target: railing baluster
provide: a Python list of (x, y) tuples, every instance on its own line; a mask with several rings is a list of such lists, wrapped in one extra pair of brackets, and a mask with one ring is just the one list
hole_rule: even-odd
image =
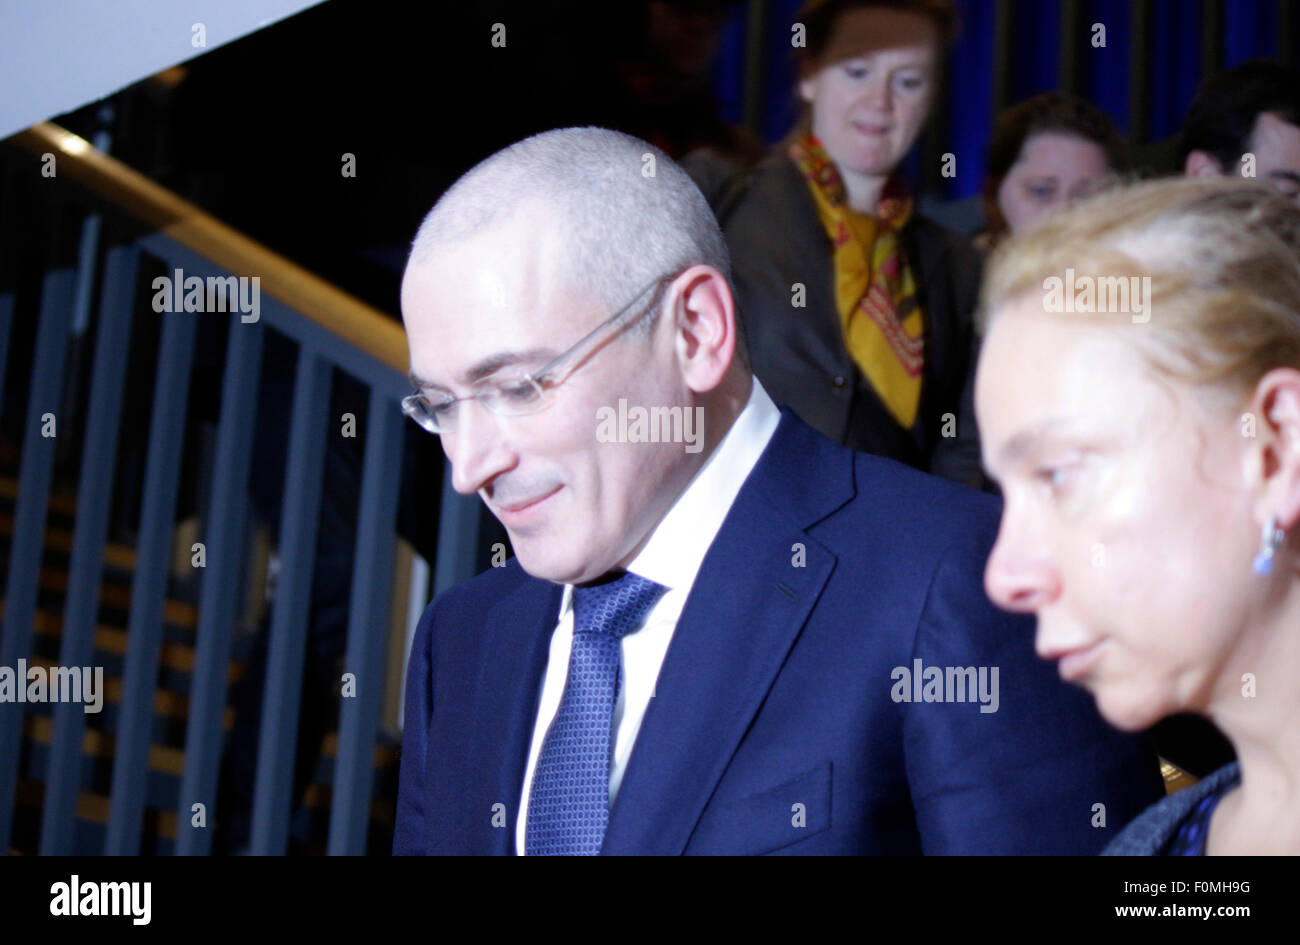
[[(59, 663), (66, 667), (88, 666), (93, 658), (97, 608), (117, 452), (125, 372), (130, 341), (139, 250), (135, 245), (111, 248), (107, 256), (95, 350), (85, 444), (79, 481), (76, 529), (70, 565)], [(54, 707), (54, 732), (49, 759), (40, 844), (41, 855), (74, 853), (76, 804), (81, 782), (83, 737), (86, 725), (84, 705), (62, 702)]]
[(471, 579), (475, 575), (482, 506), (477, 496), (463, 496), (456, 492), (452, 484), (452, 470), (449, 463), (444, 466), (444, 480), (439, 515), (439, 530), (436, 553), (434, 591), (435, 596), (455, 585)]
[[(239, 599), (230, 589), (240, 587), (240, 569), (243, 562), (243, 516), (231, 513), (246, 503), (264, 333), (261, 324), (243, 324), (238, 313), (231, 316), (210, 508), (203, 523), (208, 565), (202, 579), (199, 622), (186, 737), (185, 765), (178, 802), (176, 854), (181, 855), (207, 855), (211, 849), (211, 830), (224, 734), (223, 722), (227, 698), (227, 677), (233, 642), (233, 628)], [(195, 802), (204, 804), (206, 829), (192, 826)]]
[(284, 854), (287, 845), (308, 618), (310, 610), (330, 389), (330, 368), (316, 353), (305, 347), (299, 351), (284, 489), (284, 506), (279, 544), (280, 569), (273, 609), (270, 644), (261, 719), (250, 852), (257, 855)]
[(11, 337), (15, 299), (14, 289), (0, 289), (0, 418), (3, 418), (6, 371), (9, 358), (9, 346)]
[(365, 854), (374, 777), (373, 760), (384, 679), (394, 546), (394, 531), (403, 444), (401, 424), (405, 420), (396, 404), (379, 390), (370, 391), (361, 497), (352, 581), (345, 671), (355, 675), (356, 696), (342, 699), (330, 823), (329, 848), (330, 855), (356, 855)]
[[(43, 125), (14, 139), (37, 156), (57, 151), (61, 171), (149, 229), (130, 247), (109, 249), (101, 298), (61, 643), (60, 664), (72, 667), (93, 663), (109, 521), (140, 253), (204, 280), (260, 272), (261, 283), (239, 285), (240, 311), (232, 312), (216, 452), (202, 535), (206, 550), (189, 697), (184, 767), (176, 803), (176, 854), (210, 853), (236, 613), (247, 577), (243, 536), (249, 514), (248, 485), (265, 330), (279, 332), (299, 345), (279, 545), (282, 567), (272, 615), (249, 850), (261, 854), (285, 852), (291, 820), (300, 713), (322, 497), (332, 369), (346, 371), (369, 388), (370, 406), (352, 575), (345, 671), (356, 674), (356, 694), (342, 703), (329, 840), (330, 853), (364, 853), (374, 784), (373, 760), (383, 691), (403, 423), (394, 401), (406, 392), (407, 349), (399, 326), (55, 127)], [(140, 852), (150, 788), (162, 781), (149, 771), (155, 724), (155, 701), (198, 313), (164, 314), (149, 431), (105, 847), (112, 855)], [(32, 372), (0, 641), (0, 661), (9, 666), (32, 654), (49, 498), (57, 455), (50, 438), (41, 436), (42, 416), (79, 399), (68, 389), (70, 336), (85, 314), (98, 218), (84, 219), (80, 281), (69, 266), (47, 266), (33, 360), (15, 368)], [(77, 805), (89, 766), (81, 753), (87, 726), (83, 703), (55, 705), (39, 846), (41, 853), (77, 853)], [(459, 497), (444, 480), (436, 582), (438, 591), (474, 575), (481, 510), (476, 499)], [(11, 850), (26, 706), (0, 704), (0, 855)], [(0, 392), (4, 388), (18, 308), (15, 280), (0, 277)], [(206, 829), (191, 827), (195, 803), (205, 804)]]
[(105, 853), (116, 855), (135, 855), (139, 853), (153, 724), (154, 702), (180, 466), (197, 320), (194, 313), (166, 314), (159, 352), (135, 572), (132, 589), (122, 701), (119, 713)]
[[(19, 475), (19, 483), (5, 592), (3, 638), (0, 642), (0, 664), (16, 669), (18, 660), (30, 656), (43, 547), (44, 530), (57, 438), (42, 436), (42, 414), (57, 413), (62, 398), (74, 273), (69, 267), (52, 268), (44, 278)], [(25, 703), (0, 702), (0, 796), (0, 856), (9, 853), (19, 767), (20, 749)], [(26, 680), (15, 680), (25, 686)]]

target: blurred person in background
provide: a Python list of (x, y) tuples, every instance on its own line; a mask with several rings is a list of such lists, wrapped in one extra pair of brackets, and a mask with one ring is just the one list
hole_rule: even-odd
[(1175, 713), (1193, 712), (1211, 718), (1234, 744), (1239, 760), (1163, 800), (1128, 826), (1106, 851), (1127, 854), (1300, 854), (1300, 633), (1300, 546), (1294, 538), (1300, 507), (1300, 209), (1257, 183), (1223, 179), (1149, 182), (1104, 194), (1006, 241), (992, 255), (981, 306), (989, 322), (975, 390), (986, 463), (1006, 497), (1000, 529), (984, 575), (988, 595), (1007, 611), (1037, 615), (1036, 650), (1043, 659), (1059, 660), (1059, 675), (1091, 692), (1103, 717), (1124, 731), (1138, 732)]
[(1208, 78), (1202, 85), (1188, 112), (1179, 139), (1179, 163), (1186, 176), (1215, 176), (1226, 174), (1254, 177), (1293, 201), (1300, 201), (1300, 77), (1292, 70), (1269, 60), (1254, 60)]
[(1088, 101), (1066, 93), (1052, 91), (1039, 94), (1006, 109), (996, 120), (991, 140), (982, 195), (987, 227), (974, 241), (978, 249), (988, 249), (1003, 236), (1044, 218), (1097, 191), (1113, 177), (1128, 172), (1129, 162), (1125, 143), (1107, 114)]
[(711, 85), (728, 15), (740, 5), (739, 0), (640, 0), (610, 13), (617, 24), (613, 30), (624, 38), (603, 75), (596, 76), (583, 90), (595, 99), (590, 117), (598, 125), (616, 128), (651, 142), (675, 158), (703, 147), (726, 159), (750, 164), (761, 157), (765, 148), (760, 138), (744, 126), (727, 122)]
[[(1082, 98), (1059, 92), (1044, 92), (1008, 108), (996, 119), (990, 144), (982, 193), (986, 228), (972, 239), (976, 249), (984, 254), (1008, 234), (1046, 218), (1093, 193), (1130, 169), (1126, 146), (1107, 114)], [(974, 416), (974, 378), (981, 340), (977, 331), (972, 335), (971, 364), (958, 415)], [(980, 474), (978, 486), (993, 492), (994, 484)], [(978, 463), (978, 446), (964, 444)]]
[(942, 64), (958, 25), (951, 0), (813, 0), (799, 12), (807, 46), (799, 50), (798, 94), (807, 107), (794, 132), (750, 172), (726, 174), (706, 158), (694, 156), (687, 167), (711, 201), (730, 247), (741, 315), (749, 336), (754, 370), (778, 403), (786, 403), (817, 430), (846, 445), (969, 483), (978, 479), (978, 438), (971, 418), (956, 417), (969, 368), (972, 315), (978, 288), (980, 260), (966, 238), (922, 216), (898, 167), (916, 142), (941, 85)]

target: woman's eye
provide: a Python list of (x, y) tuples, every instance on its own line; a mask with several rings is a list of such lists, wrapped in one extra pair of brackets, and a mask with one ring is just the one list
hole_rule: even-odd
[(1049, 185), (1032, 185), (1028, 189), (1031, 198), (1040, 202), (1047, 202), (1054, 198), (1054, 188)]
[(900, 77), (897, 81), (897, 85), (904, 90), (909, 91), (917, 91), (924, 87), (924, 80), (919, 77), (913, 76)]
[(1075, 466), (1042, 467), (1035, 471), (1035, 478), (1054, 491), (1058, 491), (1069, 485)]
[(845, 72), (848, 77), (854, 80), (859, 80), (864, 78), (868, 75), (868, 71), (865, 67), (851, 66), (845, 66)]

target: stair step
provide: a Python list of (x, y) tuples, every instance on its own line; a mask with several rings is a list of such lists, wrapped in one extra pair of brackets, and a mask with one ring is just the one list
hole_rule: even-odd
[[(165, 689), (158, 689), (154, 691), (153, 712), (157, 717), (174, 719), (186, 719), (188, 715), (188, 696)], [(106, 705), (121, 705), (123, 690), (123, 682), (120, 677), (105, 675), (103, 700)], [(27, 657), (27, 666), (40, 666), (49, 671), (59, 664), (55, 662), (38, 656)], [(234, 710), (227, 707), (227, 726)]]
[[(101, 851), (112, 805), (106, 791), (116, 752), (116, 731), (123, 692), (122, 673), (128, 645), (127, 624), (131, 610), (137, 550), (109, 541), (104, 548), (91, 665), (104, 666), (104, 712), (88, 716), (81, 746), (83, 784), (76, 801), (77, 850)], [(195, 670), (194, 639), (198, 624), (197, 581), (169, 575), (168, 596), (163, 605), (163, 638), (159, 651), (159, 680), (152, 699), (153, 728), (148, 753), (149, 782), (144, 813), (142, 853), (171, 854), (177, 835), (178, 816), (172, 804), (184, 770), (185, 750), (158, 741), (183, 741), (189, 706), (188, 684)], [(27, 659), (27, 665), (53, 669), (62, 634), (77, 507), (76, 496), (56, 489), (49, 496), (37, 611), (34, 616), (35, 650)], [(20, 818), (39, 818), (45, 797), (44, 775), (54, 734), (53, 704), (31, 704), (23, 721), (23, 758), (16, 800)], [(309, 853), (324, 853), (323, 839), (328, 832), (334, 771), (338, 752), (338, 732), (324, 734), (313, 777), (295, 814), (295, 836), (305, 823)], [(373, 848), (383, 847), (395, 821), (394, 791), (400, 745), (382, 734), (371, 757), (376, 787), (370, 808)], [(13, 445), (0, 440), (0, 468), (9, 468), (0, 478), (0, 565), (9, 555), (14, 523), (13, 505), (20, 491), (13, 470), (18, 454)], [(232, 688), (244, 675), (245, 664), (232, 658), (226, 679)], [(223, 714), (223, 731), (228, 734), (233, 729), (235, 709), (228, 704)], [(19, 842), (24, 848), (36, 842), (33, 836)], [(0, 620), (6, 603), (0, 598)]]
[[(129, 547), (109, 542), (105, 544), (103, 563), (108, 567), (131, 573), (136, 565), (136, 552)], [(47, 524), (45, 535), (45, 548), (69, 555), (72, 553), (73, 537), (72, 529)], [(0, 512), (0, 535), (11, 536), (13, 529), (13, 515), (8, 512)], [(4, 496), (3, 489), (5, 480), (0, 479), (0, 496)]]
[[(165, 623), (192, 630), (197, 628), (198, 608), (193, 604), (168, 598), (164, 603), (163, 618)], [(125, 614), (129, 613), (132, 594), (131, 589), (105, 580), (100, 586), (99, 606)], [(55, 568), (42, 568), (39, 585), (40, 590), (57, 595), (66, 595), (68, 586), (68, 574), (66, 570)]]
[[(75, 496), (65, 493), (50, 491), (48, 503), (48, 508), (61, 516), (75, 517), (77, 502)], [(0, 476), (0, 499), (6, 499), (12, 502), (17, 501), (18, 489), (18, 482), (16, 478), (8, 476)], [(2, 453), (0, 459), (3, 459)]]
[[(104, 827), (108, 824), (111, 802), (108, 796), (82, 790), (77, 796), (76, 816), (78, 820)], [(147, 839), (156, 836), (175, 842), (177, 818), (175, 810), (145, 807), (144, 812), (144, 834)], [(37, 809), (44, 808), (45, 783), (25, 777), (18, 782), (17, 801), (19, 805)]]
[[(183, 750), (152, 744), (149, 749), (149, 770), (177, 776), (183, 772), (184, 754)], [(116, 737), (109, 733), (87, 729), (82, 736), (82, 757), (112, 757), (115, 752)], [(28, 714), (24, 721), (24, 735), (34, 743), (49, 746), (52, 742), (54, 725), (52, 717)], [(229, 726), (230, 715), (226, 720)]]
[[(185, 673), (193, 673), (195, 666), (195, 649), (188, 644), (164, 641), (160, 648), (159, 659), (161, 667)], [(125, 629), (101, 624), (96, 626), (93, 640), (96, 652), (124, 657), (127, 651), (128, 635)], [(62, 615), (43, 609), (37, 612), (35, 619), (35, 631), (38, 636), (53, 639), (62, 638)], [(228, 684), (235, 684), (242, 676), (242, 664), (232, 662), (228, 675)], [(3, 601), (0, 601), (0, 619), (3, 615)]]

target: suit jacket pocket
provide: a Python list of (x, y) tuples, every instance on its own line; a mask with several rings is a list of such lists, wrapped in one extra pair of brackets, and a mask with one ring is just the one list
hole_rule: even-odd
[(685, 851), (689, 854), (756, 855), (772, 852), (806, 839), (827, 829), (831, 822), (831, 762), (827, 761), (779, 785), (732, 800), (716, 799), (709, 804)]

